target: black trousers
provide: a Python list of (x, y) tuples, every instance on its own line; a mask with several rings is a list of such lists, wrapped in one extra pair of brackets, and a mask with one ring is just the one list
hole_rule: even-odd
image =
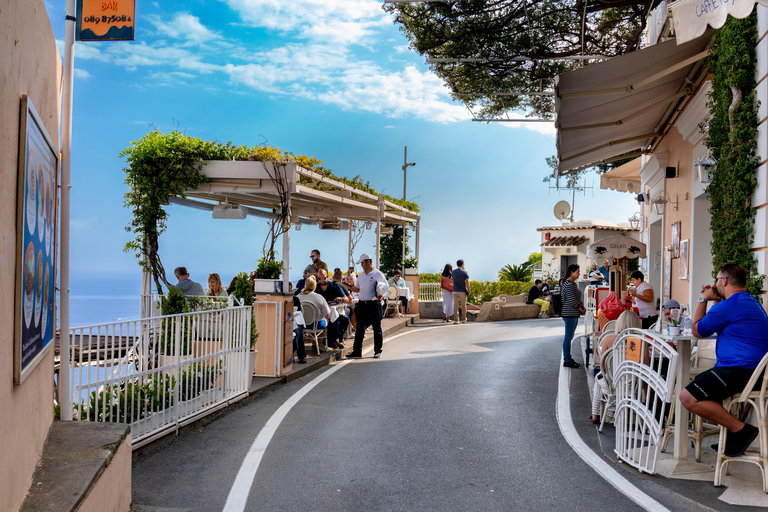
[(359, 301), (355, 309), (357, 323), (353, 348), (353, 355), (358, 356), (362, 355), (362, 346), (366, 328), (372, 326), (374, 338), (374, 352), (378, 353), (382, 351), (383, 341), (381, 322), (382, 317), (378, 302), (374, 301)]

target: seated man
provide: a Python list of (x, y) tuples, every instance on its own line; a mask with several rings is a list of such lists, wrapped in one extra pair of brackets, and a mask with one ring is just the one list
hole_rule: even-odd
[(605, 285), (609, 286), (610, 276), (610, 262), (608, 259), (604, 259), (602, 266), (598, 267), (598, 271), (603, 277)]
[[(702, 290), (693, 318), (692, 332), (698, 338), (710, 337), (717, 331), (716, 350), (717, 357), (715, 367), (701, 374), (680, 393), (680, 401), (685, 408), (728, 429), (724, 451), (725, 457), (735, 457), (743, 454), (760, 432), (757, 427), (743, 422), (731, 415), (721, 404), (724, 399), (743, 391), (754, 370), (768, 350), (768, 315), (763, 307), (746, 289), (746, 274), (743, 268), (736, 264), (725, 264), (718, 272), (714, 286), (706, 285)], [(710, 301), (715, 303), (707, 312), (707, 305)]]
[(529, 292), (528, 297), (527, 304), (535, 304), (540, 306), (541, 310), (537, 318), (548, 318), (547, 312), (549, 308), (550, 302), (544, 299), (540, 298), (541, 296), (542, 281), (540, 279), (536, 279), (535, 283)]
[(181, 291), (184, 296), (206, 296), (202, 285), (189, 279), (189, 274), (186, 268), (182, 266), (174, 268), (174, 274), (178, 281), (178, 283), (174, 286)]
[[(396, 270), (393, 277), (388, 280), (388, 284), (400, 288), (408, 288), (404, 280), (401, 276), (401, 270)], [(402, 304), (404, 313), (409, 313), (409, 301), (407, 296), (400, 295), (399, 299)]]
[(344, 307), (345, 317), (341, 319), (340, 328), (342, 339), (350, 322), (354, 327), (356, 324), (354, 317), (354, 310), (352, 306), (352, 293), (349, 286), (343, 282), (344, 276), (341, 270), (334, 271), (333, 282), (337, 283), (345, 293), (345, 303), (349, 305)]
[(602, 273), (598, 270), (598, 266), (596, 262), (594, 262), (591, 269), (588, 274), (589, 282), (590, 280), (590, 285), (596, 286), (602, 284), (604, 277)]
[[(338, 283), (328, 280), (327, 271), (323, 269), (318, 271), (318, 285), (316, 292), (328, 302), (351, 303), (351, 298), (347, 296), (342, 288)], [(340, 314), (338, 318), (328, 326), (328, 346), (332, 348), (344, 348), (343, 339), (343, 333), (346, 331), (349, 321), (346, 315)], [(343, 327), (342, 331), (342, 318), (344, 318)]]
[(541, 289), (541, 293), (543, 297), (549, 299), (547, 300), (551, 300), (551, 297), (553, 293), (552, 285), (553, 279), (550, 277), (548, 277), (543, 284)]

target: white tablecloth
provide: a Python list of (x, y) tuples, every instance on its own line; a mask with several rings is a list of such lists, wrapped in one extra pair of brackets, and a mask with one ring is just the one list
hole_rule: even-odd
[(397, 287), (399, 292), (399, 296), (402, 297), (406, 297), (409, 301), (414, 299), (414, 295), (410, 288), (406, 287)]

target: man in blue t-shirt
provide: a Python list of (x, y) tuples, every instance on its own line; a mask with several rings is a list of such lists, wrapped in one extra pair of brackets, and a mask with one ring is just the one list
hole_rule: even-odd
[[(683, 406), (690, 411), (729, 429), (724, 450), (725, 457), (735, 457), (743, 454), (758, 435), (758, 428), (744, 423), (730, 414), (721, 404), (724, 399), (743, 391), (753, 372), (768, 351), (768, 316), (762, 305), (750, 294), (746, 292), (746, 273), (738, 264), (727, 264), (718, 271), (715, 286), (706, 285), (702, 290), (693, 319), (693, 334), (698, 338), (708, 337), (717, 332), (715, 367), (701, 374), (681, 392), (680, 399)], [(707, 312), (707, 303), (711, 301), (715, 303)]]
[(453, 312), (454, 324), (459, 324), (459, 307), (462, 311), (462, 316), (461, 323), (467, 322), (467, 301), (470, 291), (469, 276), (464, 267), (464, 261), (459, 259), (455, 268), (452, 273), (453, 287)]

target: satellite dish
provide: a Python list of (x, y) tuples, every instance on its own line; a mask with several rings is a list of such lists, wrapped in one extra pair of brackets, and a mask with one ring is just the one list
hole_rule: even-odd
[(567, 201), (559, 201), (554, 208), (554, 214), (556, 218), (560, 220), (563, 220), (569, 216), (571, 210), (570, 205)]

